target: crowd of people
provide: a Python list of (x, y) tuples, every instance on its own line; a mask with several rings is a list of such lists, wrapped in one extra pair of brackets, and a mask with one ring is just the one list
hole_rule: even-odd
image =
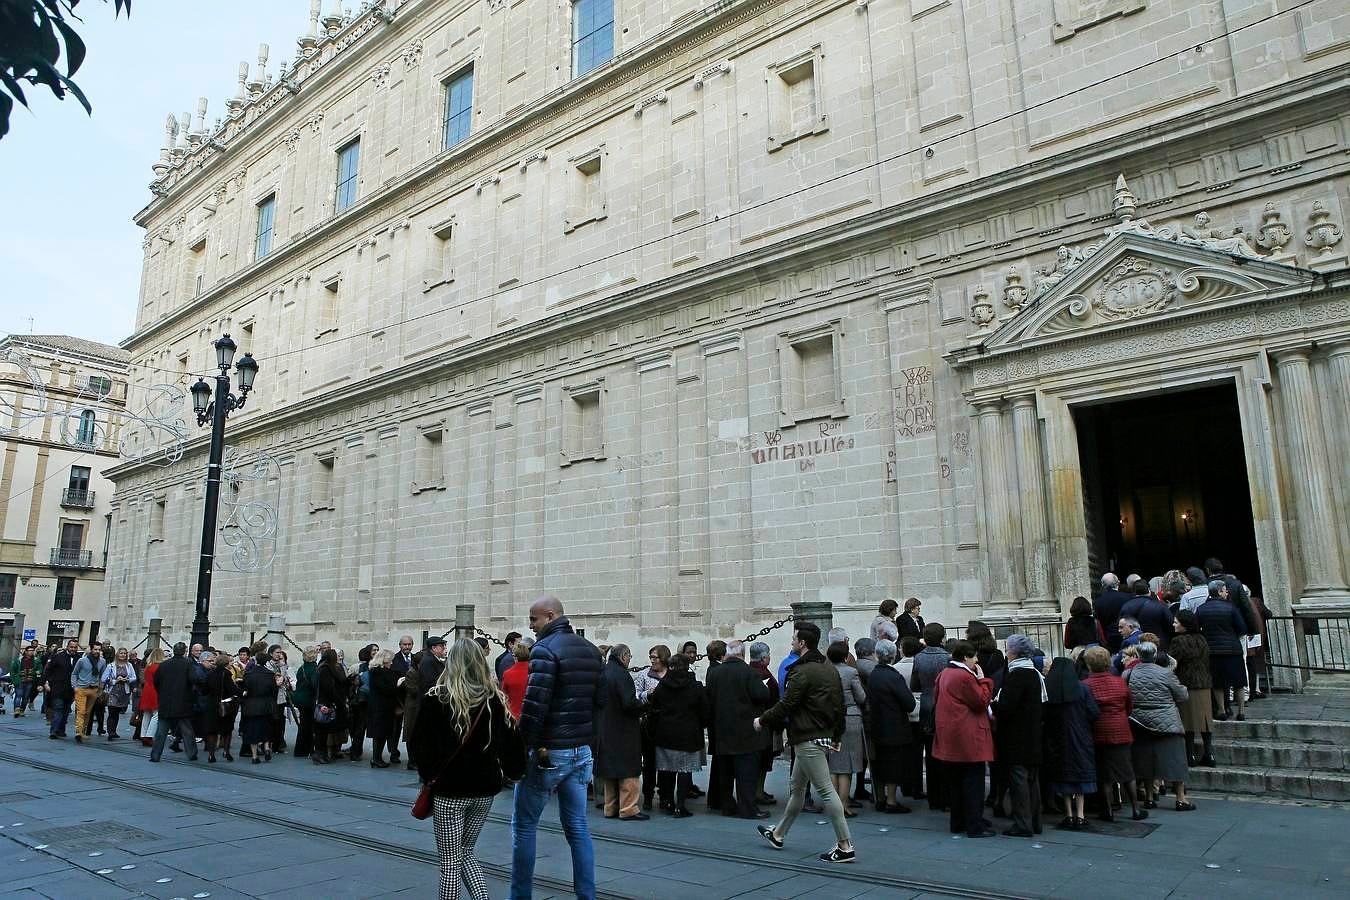
[[(1168, 793), (1175, 812), (1195, 810), (1185, 791), (1189, 767), (1213, 765), (1212, 721), (1244, 717), (1244, 703), (1261, 695), (1263, 628), (1270, 611), (1218, 562), (1148, 580), (1106, 574), (1097, 600), (1074, 599), (1061, 654), (1018, 632), (999, 642), (985, 623), (971, 621), (960, 638), (922, 617), (921, 600), (883, 602), (865, 637), (795, 622), (789, 651), (775, 668), (766, 642), (723, 641), (648, 648), (646, 666), (634, 666), (630, 646), (595, 646), (574, 631), (555, 597), (540, 598), (528, 611), (533, 638), (511, 632), (494, 660), (486, 640), (430, 638), (420, 650), (404, 635), (396, 652), (367, 644), (353, 667), (327, 642), (308, 648), (294, 670), (283, 647), (262, 642), (231, 653), (184, 643), (145, 656), (107, 646), (27, 647), (11, 666), (16, 716), (24, 716), (40, 696), (52, 740), (64, 739), (72, 707), (76, 742), (98, 734), (117, 741), (123, 718), (157, 763), (166, 747), (196, 759), (199, 738), (209, 762), (230, 761), (236, 729), (241, 755), (260, 766), (286, 750), (320, 765), (369, 757), (375, 769), (401, 763), (400, 744), (433, 798), (436, 839), (442, 865), (441, 896), (487, 898), (486, 880), (472, 853), (495, 795), (514, 783), (511, 897), (530, 897), (538, 821), (553, 794), (571, 851), (577, 897), (595, 896), (594, 859), (586, 817), (591, 802), (608, 818), (641, 823), (658, 810), (675, 819), (692, 816), (694, 799), (724, 816), (755, 820), (762, 839), (781, 850), (800, 812), (825, 813), (837, 840), (819, 859), (828, 864), (856, 859), (848, 822), (865, 803), (886, 814), (909, 814), (913, 800), (948, 813), (951, 832), (974, 838), (995, 837), (994, 818), (1007, 818), (1007, 837), (1040, 835), (1043, 815), (1060, 816), (1059, 829), (1082, 830), (1090, 813), (1109, 822), (1127, 803), (1133, 820), (1146, 819)], [(775, 821), (765, 779), (780, 755), (790, 766), (790, 791)], [(286, 746), (288, 717), (296, 724), (292, 746)], [(706, 793), (695, 781), (706, 767)], [(701, 682), (694, 665), (707, 659)]]

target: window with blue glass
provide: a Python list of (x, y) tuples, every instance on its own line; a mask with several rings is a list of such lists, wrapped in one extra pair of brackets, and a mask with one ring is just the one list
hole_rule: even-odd
[(270, 195), (258, 204), (257, 231), (255, 249), (255, 259), (261, 259), (270, 253), (272, 241), (275, 210), (275, 195)]
[(96, 414), (91, 410), (86, 409), (80, 414), (77, 435), (77, 443), (84, 446), (90, 446), (94, 444), (96, 435)]
[(356, 139), (338, 151), (338, 170), (336, 210), (340, 212), (353, 204), (357, 198), (357, 179), (359, 171), (359, 162), (360, 140)]
[(573, 77), (580, 76), (611, 59), (614, 52), (614, 0), (575, 0), (573, 7)]
[(472, 122), (473, 69), (470, 67), (446, 82), (446, 99), (444, 129), (444, 148), (449, 148), (468, 138), (471, 132)]

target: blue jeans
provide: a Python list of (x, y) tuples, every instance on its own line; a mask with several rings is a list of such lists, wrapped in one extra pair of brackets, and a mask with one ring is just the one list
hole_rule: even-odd
[(515, 789), (512, 822), (512, 872), (510, 897), (514, 900), (529, 900), (532, 896), (538, 822), (550, 796), (556, 792), (559, 804), (559, 817), (571, 850), (575, 895), (580, 900), (595, 900), (594, 852), (588, 826), (586, 788), (592, 779), (593, 764), (590, 747), (582, 746), (577, 748), (550, 750), (549, 757), (554, 769), (540, 769), (532, 755), (525, 778)]
[(50, 734), (65, 734), (68, 719), (71, 707), (71, 699), (49, 695), (48, 703), (52, 710)]
[(33, 682), (21, 682), (16, 688), (14, 703), (14, 712), (22, 712), (26, 710), (32, 698), (34, 686)]

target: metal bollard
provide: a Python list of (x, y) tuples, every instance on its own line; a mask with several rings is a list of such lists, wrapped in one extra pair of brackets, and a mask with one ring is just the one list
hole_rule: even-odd
[(828, 601), (803, 601), (792, 603), (793, 626), (806, 622), (814, 623), (819, 627), (822, 639), (822, 652), (825, 637), (833, 626), (832, 603)]
[(474, 604), (457, 604), (455, 608), (455, 623), (454, 636), (456, 640), (463, 638), (472, 639), (474, 635), (475, 608)]
[(149, 622), (146, 645), (146, 653), (147, 655), (154, 650), (161, 649), (162, 640), (161, 635), (162, 619), (158, 618), (152, 618)]

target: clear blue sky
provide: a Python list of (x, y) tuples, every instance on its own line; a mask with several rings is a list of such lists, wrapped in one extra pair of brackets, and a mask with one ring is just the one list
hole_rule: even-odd
[[(0, 140), (0, 334), (32, 330), (36, 333), (61, 333), (116, 344), (132, 332), (139, 288), (142, 232), (131, 219), (150, 199), (148, 186), (162, 140), (166, 115), (195, 110), (198, 96), (208, 98), (207, 126), (225, 114), (224, 100), (235, 94), (238, 62), (256, 63), (259, 42), (270, 44), (269, 72), (276, 74), (280, 61), (293, 57), (296, 39), (308, 29), (309, 0), (133, 0), (133, 16), (114, 18), (111, 2), (83, 0), (76, 9), (85, 24), (74, 23), (88, 46), (88, 57), (75, 78), (94, 107), (91, 118), (73, 98), (58, 102), (45, 89), (27, 89), (31, 112), (16, 104), (9, 135)], [(358, 8), (358, 0), (343, 3)]]

